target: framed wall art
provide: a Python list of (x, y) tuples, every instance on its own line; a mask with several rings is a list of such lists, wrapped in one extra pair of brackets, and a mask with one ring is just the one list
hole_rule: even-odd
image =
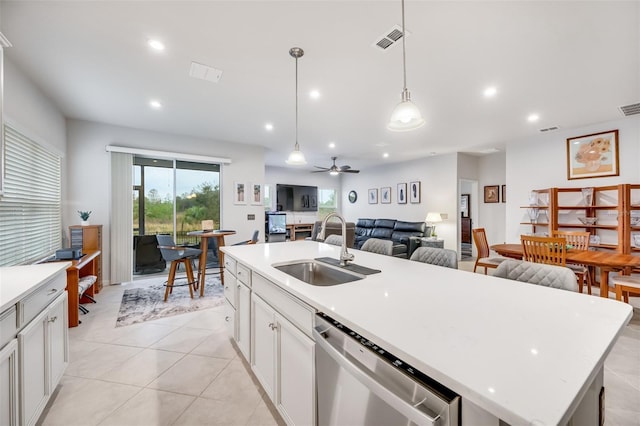
[(372, 189), (369, 189), (368, 192), (368, 203), (371, 204), (377, 204), (378, 202), (378, 189), (376, 188)]
[(461, 217), (466, 218), (470, 217), (470, 194), (461, 194), (460, 203), (460, 207)]
[(413, 181), (415, 182), (410, 182), (409, 187), (409, 202), (415, 204), (420, 203), (421, 199), (421, 186), (420, 181)]
[(252, 195), (251, 200), (251, 204), (254, 205), (262, 205), (263, 203), (263, 197), (262, 184), (254, 183), (250, 185), (250, 186), (252, 190), (251, 193)]
[(397, 184), (397, 203), (400, 204), (406, 204), (407, 202), (407, 184), (405, 183), (401, 183)]
[(380, 202), (383, 204), (390, 204), (391, 202), (391, 187), (382, 187), (380, 190)]
[(567, 148), (567, 176), (568, 180), (596, 177), (619, 176), (618, 130), (610, 130), (610, 131), (569, 138), (566, 140)]
[(484, 186), (484, 202), (487, 203), (498, 203), (499, 201), (499, 194), (500, 186), (498, 185), (492, 185), (490, 186)]
[(245, 204), (247, 203), (246, 198), (246, 183), (234, 182), (234, 204)]

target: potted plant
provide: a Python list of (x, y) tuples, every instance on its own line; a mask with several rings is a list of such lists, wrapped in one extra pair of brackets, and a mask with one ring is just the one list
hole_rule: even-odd
[(81, 219), (81, 224), (82, 226), (86, 226), (90, 224), (89, 223), (88, 220), (92, 211), (78, 211), (78, 213)]

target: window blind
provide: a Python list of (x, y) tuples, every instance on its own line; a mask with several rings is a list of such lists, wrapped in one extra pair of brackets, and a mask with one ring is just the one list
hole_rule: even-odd
[(4, 128), (5, 142), (5, 171), (4, 192), (0, 197), (0, 266), (9, 266), (28, 263), (44, 257), (61, 246), (62, 223), (61, 216), (61, 157), (51, 152), (15, 129), (5, 124)]

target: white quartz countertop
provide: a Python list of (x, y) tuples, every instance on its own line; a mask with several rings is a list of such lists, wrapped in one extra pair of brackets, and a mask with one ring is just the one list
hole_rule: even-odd
[(7, 267), (0, 267), (0, 313), (33, 291), (50, 278), (61, 270), (64, 270), (71, 265), (71, 262), (52, 262), (43, 264)]
[(321, 257), (339, 258), (339, 247), (308, 241), (221, 247), (224, 251), (300, 299), (348, 326), (487, 411), (511, 424), (560, 424), (568, 420), (632, 314), (630, 305), (613, 300), (534, 285), (354, 250), (356, 264), (383, 271), (358, 281), (330, 287), (318, 287), (306, 284), (272, 267), (272, 263)]

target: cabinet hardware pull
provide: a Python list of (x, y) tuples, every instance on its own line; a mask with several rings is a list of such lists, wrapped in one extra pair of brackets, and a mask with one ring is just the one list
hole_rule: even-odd
[(271, 329), (272, 330), (276, 330), (277, 326), (277, 325), (273, 323), (269, 323), (268, 325)]
[(57, 316), (53, 316), (55, 317), (49, 318), (48, 322), (51, 322), (52, 323), (56, 321), (57, 320)]
[(230, 317), (228, 316), (226, 316), (225, 319), (226, 322), (229, 322), (230, 321)]
[(50, 290), (49, 291), (47, 295), (51, 295), (57, 292), (57, 288), (56, 290), (55, 288)]
[(241, 285), (240, 287), (240, 283), (239, 285), (238, 283), (237, 288), (240, 289)]

